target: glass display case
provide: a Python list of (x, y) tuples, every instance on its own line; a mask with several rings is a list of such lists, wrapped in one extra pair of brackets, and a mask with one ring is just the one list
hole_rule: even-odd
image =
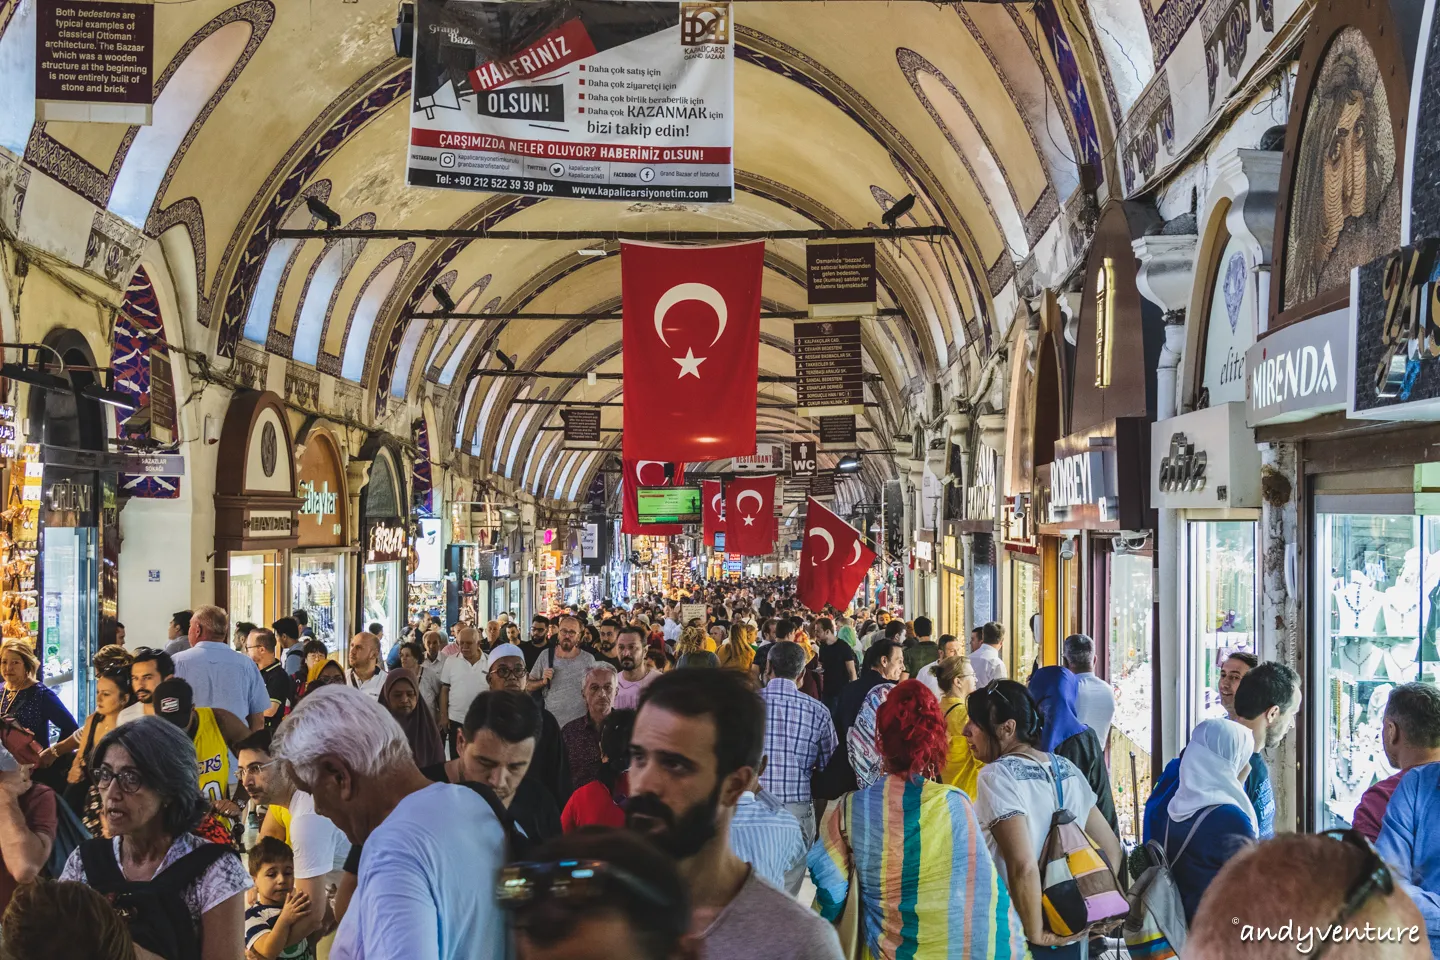
[(306, 610), (310, 628), (315, 638), (322, 641), (332, 653), (341, 652), (348, 646), (348, 638), (344, 629), (342, 559), (340, 554), (314, 555), (298, 553), (292, 555), (292, 610)]
[(1110, 555), (1107, 591), (1106, 629), (1109, 681), (1115, 692), (1116, 707), (1109, 746), (1111, 777), (1121, 837), (1134, 840), (1139, 833), (1134, 810), (1150, 792), (1152, 731), (1154, 710), (1151, 656), (1153, 611), (1153, 555), (1148, 548), (1138, 551), (1116, 551)]
[(1188, 575), (1183, 608), (1188, 611), (1188, 655), (1185, 730), (1191, 729), (1202, 720), (1227, 716), (1218, 694), (1219, 673), (1224, 660), (1237, 651), (1256, 654), (1256, 522), (1244, 520), (1188, 523)]
[(402, 626), (401, 594), (402, 566), (400, 562), (365, 564), (364, 571), (363, 622), (360, 626), (366, 630), (371, 622), (380, 622), (385, 629), (381, 648), (386, 654), (400, 635)]
[(1011, 562), (1011, 622), (1005, 626), (1010, 642), (1008, 670), (1011, 678), (1023, 683), (1027, 681), (1039, 651), (1032, 625), (1041, 613), (1041, 568), (1037, 558), (1015, 556)]
[(276, 590), (276, 572), (280, 564), (279, 554), (272, 551), (230, 553), (229, 559), (229, 604), (228, 611), (231, 624), (247, 622), (267, 626), (279, 618)]
[(1316, 518), (1317, 561), (1314, 615), (1318, 658), (1322, 675), (1314, 678), (1320, 729), (1318, 738), (1320, 789), (1318, 830), (1349, 824), (1364, 790), (1395, 772), (1386, 759), (1381, 740), (1384, 709), (1395, 684), (1419, 680), (1435, 684), (1437, 658), (1435, 636), (1440, 617), (1440, 518), (1376, 514), (1318, 514)]

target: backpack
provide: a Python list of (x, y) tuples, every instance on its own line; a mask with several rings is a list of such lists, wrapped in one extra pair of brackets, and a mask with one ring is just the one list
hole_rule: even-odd
[(51, 852), (44, 869), (44, 876), (53, 879), (60, 878), (72, 852), (84, 842), (92, 838), (92, 834), (67, 802), (57, 795), (55, 801), (56, 829)]
[(79, 847), (88, 886), (105, 896), (117, 913), (125, 920), (135, 944), (167, 960), (201, 960), (198, 930), (184, 899), (184, 893), (203, 873), (224, 856), (235, 854), (228, 846), (206, 843), (175, 861), (149, 881), (131, 881), (124, 876), (116, 859), (112, 841), (102, 837), (84, 841)]
[(1183, 902), (1173, 877), (1173, 865), (1180, 861), (1201, 824), (1216, 808), (1212, 806), (1205, 809), (1197, 815), (1185, 840), (1171, 862), (1167, 856), (1169, 824), (1167, 820), (1164, 844), (1153, 840), (1144, 845), (1144, 853), (1151, 865), (1141, 873), (1130, 891), (1130, 911), (1123, 928), (1124, 939), (1132, 957), (1145, 960), (1170, 960), (1181, 954), (1187, 938), (1188, 928)]
[(1056, 790), (1056, 808), (1044, 843), (1039, 865), (1042, 889), (1042, 906), (1046, 929), (1060, 937), (1072, 937), (1109, 922), (1128, 917), (1129, 905), (1121, 891), (1115, 874), (1101, 855), (1098, 846), (1064, 806), (1063, 791), (1058, 763), (1052, 753), (1050, 765)]

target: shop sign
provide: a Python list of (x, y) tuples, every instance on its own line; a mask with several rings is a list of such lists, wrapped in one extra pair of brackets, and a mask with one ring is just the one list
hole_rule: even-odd
[(859, 242), (811, 241), (807, 245), (807, 298), (812, 316), (857, 316), (872, 313), (876, 303), (876, 254), (874, 241)]
[(994, 449), (984, 444), (977, 444), (975, 453), (972, 458), (973, 472), (966, 493), (966, 518), (972, 520), (992, 520), (995, 514), (996, 502), (996, 475), (998, 467), (998, 455)]
[(1168, 452), (1160, 461), (1159, 467), (1158, 490), (1163, 493), (1178, 493), (1200, 491), (1206, 487), (1206, 468), (1207, 454), (1203, 451), (1198, 452), (1182, 431), (1171, 435)]
[[(318, 490), (313, 481), (302, 481), (298, 487), (303, 501), (298, 513), (308, 516), (314, 516), (319, 524), (323, 524), (326, 517), (336, 516), (337, 512), (338, 493), (330, 490), (328, 481), (322, 481)], [(339, 534), (339, 524), (336, 523), (334, 533)]]
[(930, 563), (933, 559), (933, 544), (923, 541), (916, 541), (912, 546), (912, 555), (914, 559)]
[(1168, 509), (1260, 508), (1260, 455), (1251, 430), (1245, 425), (1245, 406), (1237, 401), (1196, 411), (1153, 424), (1151, 428), (1151, 448), (1152, 452), (1151, 491), (1155, 506)]
[(500, 578), (506, 578), (511, 575), (512, 565), (511, 557), (505, 556), (496, 556), (494, 560), (493, 568), (495, 577)]
[(410, 579), (415, 582), (435, 582), (440, 580), (443, 575), (441, 520), (432, 518), (424, 518), (417, 521), (418, 533), (415, 541), (416, 567)]
[(1212, 290), (1204, 356), (1203, 385), (1208, 394), (1210, 406), (1245, 399), (1245, 351), (1254, 343), (1256, 283), (1241, 239), (1232, 238), (1222, 253)]
[(290, 512), (281, 510), (249, 510), (242, 522), (243, 535), (248, 539), (289, 538), (292, 534), (295, 520)]
[(1093, 450), (1057, 458), (1051, 466), (1050, 483), (1049, 522), (1061, 523), (1074, 519), (1077, 508), (1092, 505), (1099, 507), (1101, 522), (1114, 521), (1117, 515), (1115, 489), (1114, 454), (1112, 450)]
[(107, 122), (146, 125), (152, 123), (154, 42), (154, 5), (87, 0), (73, 3), (46, 2), (37, 4), (35, 91), (38, 121)]
[(1246, 353), (1247, 389), (1247, 425), (1254, 426), (1302, 420), (1346, 408), (1354, 368), (1349, 342), (1350, 312), (1348, 308), (1318, 316), (1280, 328), (1254, 344)]
[(407, 555), (407, 536), (403, 524), (395, 521), (380, 521), (371, 523), (366, 540), (366, 563), (384, 563), (404, 560)]
[(785, 448), (779, 444), (770, 444), (757, 447), (757, 453), (750, 456), (732, 458), (731, 469), (735, 472), (769, 472), (783, 470), (785, 461)]
[(9, 458), (16, 456), (17, 450), (17, 424), (15, 407), (10, 404), (0, 404), (0, 457)]
[(92, 487), (88, 484), (65, 481), (59, 481), (48, 486), (47, 491), (50, 510), (57, 512), (85, 513), (90, 511), (92, 504)]
[(590, 560), (599, 559), (599, 523), (585, 523), (581, 525), (580, 552), (581, 559)]
[(1440, 405), (1440, 306), (1440, 290), (1436, 270), (1440, 241), (1431, 239), (1401, 248), (1356, 269), (1352, 285), (1352, 340), (1356, 360), (1347, 413), (1352, 417), (1393, 420), (1433, 418)]
[(942, 542), (942, 563), (947, 566), (953, 568), (959, 568), (958, 540), (954, 535), (944, 535)]

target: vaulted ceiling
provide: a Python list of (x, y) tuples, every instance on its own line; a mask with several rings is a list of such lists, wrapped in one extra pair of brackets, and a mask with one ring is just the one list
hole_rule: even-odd
[[(468, 240), (276, 241), (276, 229), (313, 225), (303, 198), (317, 196), (355, 227), (404, 228), (491, 227), (520, 230), (806, 229), (873, 225), (895, 199), (914, 192), (919, 201), (902, 224), (947, 226), (951, 239), (884, 241), (880, 244), (881, 305), (900, 312), (863, 321), (869, 407), (860, 446), (886, 449), (895, 430), (924, 408), (928, 384), (950, 377), (961, 387), (1002, 339), (1009, 317), (997, 308), (1017, 268), (1058, 226), (1059, 205), (1076, 189), (1085, 162), (1103, 173), (1116, 116), (1150, 58), (1140, 0), (1045, 0), (1033, 3), (737, 2), (735, 143), (737, 200), (731, 205), (637, 204), (412, 189), (404, 184), (410, 62), (395, 57), (391, 37), (397, 6), (393, 0), (192, 0), (157, 4), (157, 103), (152, 127), (33, 122), (33, 91), (16, 65), (32, 63), (35, 0), (0, 0), (0, 145), (94, 203), (163, 239), (192, 301), (196, 338), (221, 359), (263, 349), (363, 390), (369, 410), (432, 400), (441, 452), (450, 446), (539, 496), (571, 501), (583, 493), (602, 456), (561, 450), (558, 407), (513, 403), (518, 399), (619, 400), (622, 381), (486, 376), (499, 349), (530, 370), (620, 372), (619, 318), (574, 322), (543, 320), (416, 321), (411, 315), (438, 309), (431, 287), (444, 286), (465, 313), (618, 311), (619, 257), (580, 254), (595, 242)], [(803, 241), (769, 241), (763, 296), (772, 311), (805, 307)], [(795, 399), (788, 383), (761, 383), (760, 429), (775, 438), (811, 436), (812, 425), (784, 407)], [(794, 375), (791, 320), (763, 321), (761, 373)], [(894, 473), (890, 457), (871, 457), (847, 495), (852, 501)], [(1128, 42), (1124, 77), (1111, 77), (1116, 41)], [(620, 408), (606, 407), (602, 426), (619, 428)]]

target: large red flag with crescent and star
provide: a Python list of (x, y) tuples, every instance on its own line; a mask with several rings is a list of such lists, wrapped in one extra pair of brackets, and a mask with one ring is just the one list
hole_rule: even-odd
[(867, 546), (857, 530), (813, 498), (808, 498), (806, 532), (800, 557), (796, 589), (797, 599), (812, 611), (821, 611), (828, 603), (842, 612), (848, 607), (878, 554)]
[(623, 357), (623, 455), (626, 459), (696, 462), (755, 454), (756, 447), (757, 382), (764, 241), (746, 243), (683, 247), (633, 242), (622, 243)]
[(703, 525), (703, 538), (706, 545), (713, 547), (715, 543), (714, 535), (718, 532), (722, 533), (726, 530), (723, 511), (724, 505), (721, 483), (717, 480), (706, 480), (701, 482), (702, 515)]
[[(621, 488), (622, 510), (622, 534), (656, 536), (677, 535), (683, 532), (682, 524), (641, 524), (638, 518), (637, 488), (667, 486), (666, 471), (670, 464), (657, 461), (645, 460), (637, 461), (622, 459), (622, 481)], [(674, 464), (673, 479), (668, 485), (683, 485), (684, 464)]]
[(738, 477), (726, 483), (725, 507), (726, 529), (726, 552), (746, 556), (763, 556), (773, 552), (778, 528), (774, 513), (775, 475)]

